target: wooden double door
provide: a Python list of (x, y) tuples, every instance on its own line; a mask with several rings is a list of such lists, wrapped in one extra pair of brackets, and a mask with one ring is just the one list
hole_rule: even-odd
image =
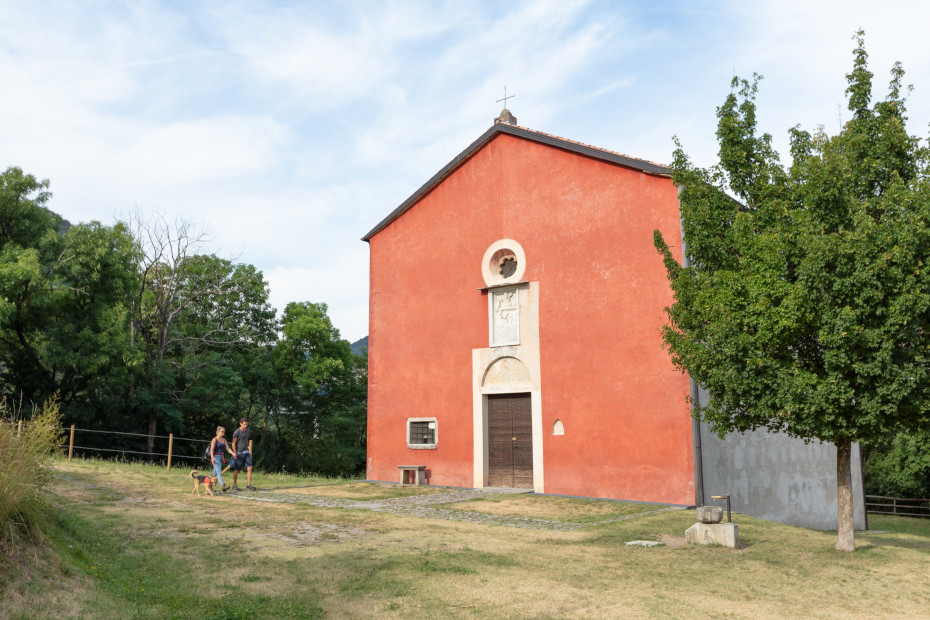
[(496, 487), (533, 488), (533, 456), (531, 402), (530, 394), (503, 394), (499, 395), (488, 395), (488, 436), (489, 458), (488, 486)]

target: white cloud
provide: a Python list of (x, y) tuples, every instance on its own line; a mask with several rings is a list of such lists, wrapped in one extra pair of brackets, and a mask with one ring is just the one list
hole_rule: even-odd
[(279, 165), (282, 152), (288, 141), (288, 129), (271, 118), (219, 117), (186, 122), (177, 122), (138, 128), (137, 133), (122, 152), (116, 153), (115, 167), (128, 175), (143, 170), (149, 179), (169, 180), (174, 185), (206, 184), (257, 175), (270, 170)]
[(313, 266), (293, 266), (272, 268), (264, 274), (270, 285), (272, 305), (282, 312), (288, 303), (305, 301), (326, 303), (329, 309), (328, 313), (335, 327), (339, 329), (342, 337), (353, 342), (368, 334), (367, 312), (368, 298), (367, 287), (361, 288), (356, 285), (357, 281), (363, 278), (367, 281), (368, 267), (367, 247), (361, 253), (345, 247), (342, 252), (333, 252), (323, 261), (318, 262)]
[(516, 98), (507, 103), (522, 125), (667, 164), (676, 133), (699, 165), (711, 163), (715, 152), (715, 107), (723, 101), (732, 75), (765, 74), (759, 97), (759, 122), (785, 153), (787, 129), (797, 123), (835, 129), (857, 26), (865, 27), (877, 96), (884, 96), (890, 64), (900, 58), (917, 89), (910, 99), (911, 130), (925, 136), (930, 112), (930, 64), (924, 32), (929, 10), (919, 3), (811, 2), (788, 0), (723, 5), (679, 2), (668, 5), (547, 0), (519, 2), (416, 3), (367, 0), (343, 4), (226, 2), (211, 5), (132, 2), (75, 3), (8, 0), (0, 24), (0, 119), (0, 166), (17, 165), (52, 182), (52, 207), (74, 221), (109, 220), (135, 206), (196, 219), (215, 231), (216, 251), (256, 265), (269, 279), (276, 308), (290, 301), (327, 301), (334, 323), (352, 340), (367, 332), (367, 246), (358, 239), (486, 129), (499, 111), (504, 84)]

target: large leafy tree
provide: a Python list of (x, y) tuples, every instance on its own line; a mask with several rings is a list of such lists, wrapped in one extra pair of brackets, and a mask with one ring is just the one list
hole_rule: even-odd
[(673, 180), (679, 188), (687, 264), (679, 265), (657, 230), (654, 241), (664, 258), (675, 299), (663, 337), (676, 365), (709, 390), (710, 400), (694, 411), (720, 434), (761, 428), (837, 445), (838, 550), (854, 550), (850, 455), (852, 442), (874, 440), (899, 430), (915, 430), (930, 427), (930, 192), (927, 148), (907, 133), (901, 66), (894, 66), (887, 98), (872, 105), (872, 79), (861, 30), (846, 90), (851, 118), (837, 135), (791, 130), (791, 167), (782, 166), (768, 134), (757, 135), (755, 98), (757, 81), (733, 80), (734, 90), (718, 110), (719, 164), (705, 170), (692, 164), (679, 143), (673, 163)]
[(45, 205), (50, 196), (48, 180), (41, 181), (17, 168), (12, 167), (0, 174), (0, 356), (2, 360), (6, 390), (18, 388), (27, 392), (26, 398), (39, 397), (46, 388), (48, 374), (42, 365), (36, 342), (32, 342), (31, 311), (35, 297), (43, 292), (46, 274), (43, 264), (50, 262), (57, 252), (60, 218), (48, 210)]
[(268, 287), (261, 273), (253, 267), (199, 252), (206, 236), (188, 221), (179, 221), (172, 225), (158, 217), (147, 219), (135, 216), (133, 226), (140, 253), (140, 283), (132, 302), (131, 346), (141, 357), (138, 379), (131, 396), (132, 407), (148, 422), (148, 451), (152, 453), (157, 429), (180, 430), (184, 428), (185, 409), (196, 416), (234, 417), (233, 404), (241, 387), (241, 379), (228, 362), (233, 350), (264, 346), (274, 339), (274, 312), (268, 303)]
[(122, 224), (106, 226), (96, 222), (71, 226), (61, 239), (61, 250), (54, 265), (49, 267), (48, 304), (41, 329), (47, 342), (45, 349), (45, 364), (54, 380), (54, 389), (62, 394), (63, 413), (72, 421), (87, 421), (93, 417), (105, 417), (119, 411), (136, 361), (129, 347), (129, 298), (138, 280), (134, 265), (136, 256), (132, 236)]
[(132, 363), (128, 357), (128, 299), (135, 282), (133, 239), (123, 225), (104, 226), (96, 222), (67, 227), (59, 217), (46, 208), (48, 181), (39, 181), (15, 167), (0, 174), (0, 368), (5, 390), (40, 403), (58, 391), (67, 418), (85, 420), (98, 413), (100, 403), (115, 400)]
[(356, 474), (364, 464), (365, 446), (366, 359), (353, 354), (347, 341), (343, 340), (327, 315), (326, 303), (288, 303), (282, 319), (282, 339), (274, 349), (274, 363), (277, 379), (273, 406), (268, 409), (277, 441), (288, 444), (287, 451), (278, 455), (288, 459), (277, 464), (334, 475)]
[(220, 270), (229, 273), (226, 277), (235, 286), (222, 295), (201, 297), (193, 301), (179, 316), (175, 329), (180, 339), (176, 346), (179, 354), (171, 354), (172, 364), (178, 375), (177, 394), (185, 425), (185, 432), (210, 437), (218, 423), (236, 426), (241, 415), (250, 416), (268, 396), (260, 379), (262, 372), (267, 372), (264, 362), (277, 337), (275, 313), (268, 303), (268, 287), (261, 272), (251, 265), (237, 264), (212, 256), (199, 256), (195, 262), (200, 264), (200, 271)]
[(922, 433), (898, 433), (886, 442), (870, 445), (864, 465), (866, 478), (866, 492), (887, 496), (919, 498), (930, 498), (930, 432)]

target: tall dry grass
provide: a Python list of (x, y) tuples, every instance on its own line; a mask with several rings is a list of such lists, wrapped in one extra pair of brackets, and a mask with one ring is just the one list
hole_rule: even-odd
[(54, 475), (50, 463), (54, 450), (60, 446), (63, 438), (59, 399), (57, 393), (43, 404), (41, 408), (33, 407), (32, 416), (25, 421), (21, 435), (15, 424), (16, 420), (22, 418), (22, 406), (8, 405), (5, 399), (0, 404), (0, 498), (0, 542), (8, 541), (18, 535), (34, 533), (46, 512), (45, 490)]

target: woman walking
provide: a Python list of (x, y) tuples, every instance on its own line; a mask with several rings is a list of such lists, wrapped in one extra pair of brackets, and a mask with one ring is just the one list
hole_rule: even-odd
[(229, 447), (225, 437), (225, 428), (218, 425), (216, 434), (211, 443), (211, 453), (213, 456), (213, 474), (216, 476), (224, 494), (230, 488), (225, 485), (222, 476), (224, 460), (224, 453), (229, 452), (235, 459), (235, 455)]

